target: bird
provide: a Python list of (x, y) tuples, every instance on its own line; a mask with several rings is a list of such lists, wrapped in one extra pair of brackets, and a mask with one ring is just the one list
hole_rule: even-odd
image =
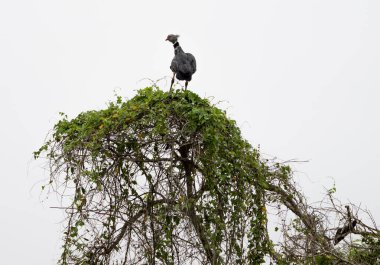
[(345, 226), (338, 228), (334, 237), (334, 245), (336, 245), (345, 238), (348, 234), (352, 232), (355, 227), (357, 223), (357, 221), (355, 218), (353, 221), (346, 224)]
[(179, 35), (173, 34), (169, 34), (165, 40), (172, 43), (174, 48), (174, 52), (175, 56), (172, 60), (170, 67), (173, 73), (173, 76), (171, 82), (170, 90), (171, 90), (176, 77), (178, 80), (185, 80), (185, 90), (187, 90), (188, 82), (192, 80), (192, 76), (196, 71), (196, 60), (194, 56), (190, 53), (185, 53), (181, 47), (178, 42)]

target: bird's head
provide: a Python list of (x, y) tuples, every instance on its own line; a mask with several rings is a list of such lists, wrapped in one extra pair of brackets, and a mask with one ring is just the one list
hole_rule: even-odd
[(174, 44), (175, 43), (176, 43), (179, 36), (180, 35), (171, 34), (167, 36), (166, 41), (169, 41)]

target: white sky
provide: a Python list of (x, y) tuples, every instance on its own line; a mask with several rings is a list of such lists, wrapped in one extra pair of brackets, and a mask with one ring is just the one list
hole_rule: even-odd
[(335, 178), (339, 198), (368, 206), (380, 223), (379, 192), (380, 136), (380, 91), (380, 2), (375, 0), (261, 1), (175, 1), (17, 0), (9, 1), (1, 0), (0, 5), (0, 114), (1, 120), (0, 143), (1, 178), (0, 193), (0, 264), (52, 265), (59, 255), (62, 213), (48, 207), (56, 205), (52, 199), (41, 203), (40, 188), (44, 175), (39, 162), (32, 162), (32, 152), (41, 145), (47, 133), (58, 119), (58, 112), (63, 111), (72, 118), (82, 111), (103, 108), (113, 97), (116, 88), (122, 96), (130, 97), (148, 82), (137, 82), (143, 78), (157, 79), (170, 75), (169, 65), (173, 55), (173, 47), (164, 40), (169, 33), (181, 34), (180, 43), (185, 51), (193, 53), (197, 59), (198, 70), (188, 88), (203, 96), (214, 97), (214, 102), (224, 100), (221, 106), (228, 107), (228, 113), (241, 126), (244, 136), (255, 146), (260, 145), (263, 152), (285, 160), (290, 159), (310, 160), (308, 164), (297, 165), (299, 179), (305, 192), (311, 199), (316, 200), (322, 196), (323, 186), (331, 187)]

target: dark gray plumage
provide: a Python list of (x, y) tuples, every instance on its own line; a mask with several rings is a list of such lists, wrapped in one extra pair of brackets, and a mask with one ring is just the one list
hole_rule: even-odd
[(336, 233), (334, 237), (334, 245), (338, 244), (341, 241), (350, 233), (352, 232), (355, 227), (357, 223), (357, 220), (354, 220), (350, 223), (349, 223), (342, 227), (337, 229)]
[(187, 89), (188, 83), (192, 79), (192, 75), (196, 72), (196, 62), (195, 58), (192, 54), (184, 52), (179, 44), (177, 40), (178, 40), (179, 35), (169, 34), (166, 40), (173, 43), (175, 55), (171, 63), (170, 69), (172, 70), (173, 74), (170, 90), (172, 87), (174, 82), (175, 76), (179, 80), (186, 80), (185, 86), (185, 90)]
[(357, 223), (357, 221), (355, 218), (352, 222), (352, 215), (350, 209), (350, 208), (347, 204), (345, 207), (347, 210), (347, 218), (348, 220), (344, 226), (337, 229), (334, 239), (334, 245), (338, 244), (341, 241), (350, 233), (353, 232), (355, 227)]

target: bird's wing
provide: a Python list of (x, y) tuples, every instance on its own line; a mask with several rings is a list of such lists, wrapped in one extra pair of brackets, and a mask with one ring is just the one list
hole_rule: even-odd
[(174, 73), (178, 72), (178, 62), (175, 57), (174, 57), (171, 63), (170, 69), (174, 72), (176, 72)]
[(196, 60), (194, 56), (190, 53), (187, 53), (187, 57), (190, 64), (192, 68), (192, 73), (195, 73), (196, 71)]

